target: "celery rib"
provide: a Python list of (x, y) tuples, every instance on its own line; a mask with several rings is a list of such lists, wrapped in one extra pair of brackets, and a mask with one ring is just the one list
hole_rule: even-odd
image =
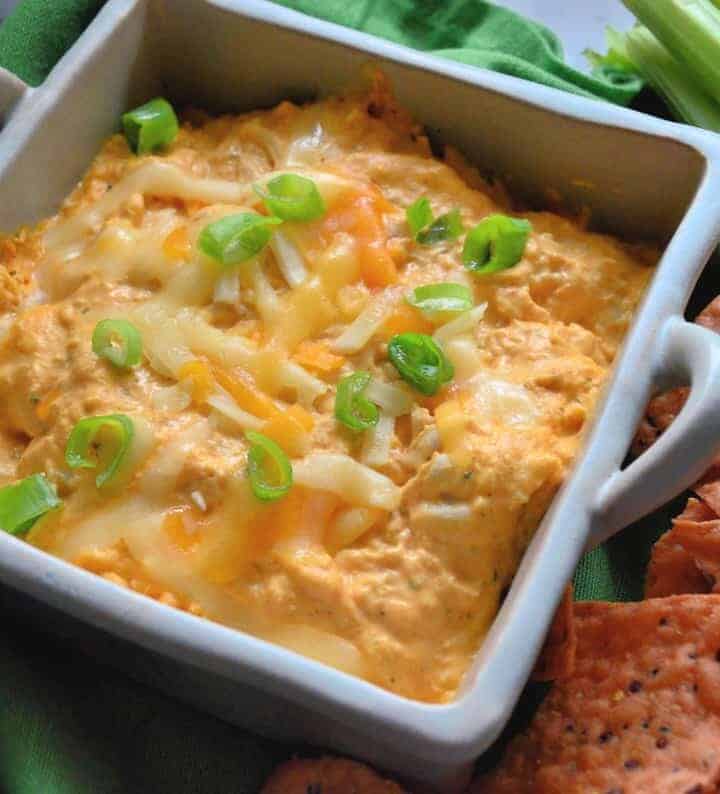
[(623, 0), (624, 4), (654, 35), (680, 63), (689, 69), (707, 94), (715, 100), (720, 102), (720, 9), (708, 0)]
[(720, 133), (720, 104), (699, 87), (693, 79), (693, 75), (686, 70), (647, 28), (637, 26), (626, 34), (627, 53), (636, 67), (651, 86), (664, 98), (676, 117), (688, 123)]

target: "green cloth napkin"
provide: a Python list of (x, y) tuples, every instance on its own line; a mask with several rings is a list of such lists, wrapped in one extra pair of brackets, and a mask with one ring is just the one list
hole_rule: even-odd
[[(97, 663), (65, 643), (50, 639), (24, 625), (24, 616), (10, 606), (8, 593), (0, 587), (0, 608), (5, 614), (0, 642), (0, 791), (4, 794), (152, 794), (201, 792), (205, 794), (253, 794), (275, 763), (296, 749), (258, 738), (176, 702)], [(472, 65), (481, 66), (570, 91), (624, 104), (630, 102), (640, 86), (620, 85), (580, 73), (564, 63), (560, 43), (551, 31), (508, 10), (477, 0), (393, 0), (389, 2), (334, 0), (283, 0), (288, 7)], [(38, 85), (103, 4), (102, 0), (24, 0), (0, 28), (0, 63), (34, 86)], [(640, 598), (643, 574), (651, 542), (669, 525), (669, 515), (679, 508), (679, 503), (639, 524), (585, 557), (577, 570), (576, 593), (579, 598)], [(530, 687), (513, 721), (512, 730), (526, 721), (543, 690)]]
[(591, 76), (573, 69), (564, 62), (561, 43), (552, 31), (510, 10), (483, 1), (451, 0), (392, 0), (385, 2), (370, 0), (279, 0), (280, 4), (316, 17), (388, 39), (394, 42), (472, 65), (486, 68), (582, 95), (600, 97), (619, 104), (628, 104), (642, 87), (639, 79), (626, 76), (612, 82), (610, 76)]
[[(611, 74), (591, 76), (573, 69), (564, 62), (561, 43), (552, 31), (507, 9), (483, 1), (451, 0), (392, 0), (380, 3), (373, 0), (281, 0), (281, 4), (304, 13), (388, 39), (392, 41), (471, 65), (482, 67), (590, 97), (594, 96), (621, 104), (628, 104), (642, 87), (639, 78), (625, 76), (614, 81)], [(0, 63), (32, 85), (39, 84), (55, 62), (82, 31), (103, 2), (99, 0), (25, 0), (0, 28)]]

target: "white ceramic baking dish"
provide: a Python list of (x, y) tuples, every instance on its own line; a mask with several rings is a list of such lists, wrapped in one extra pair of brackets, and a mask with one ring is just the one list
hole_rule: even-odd
[[(142, 674), (171, 691), (231, 720), (283, 738), (299, 738), (336, 749), (449, 790), (466, 776), (474, 758), (499, 734), (521, 692), (560, 595), (583, 550), (664, 502), (698, 477), (720, 444), (720, 348), (714, 335), (681, 319), (687, 298), (720, 234), (720, 142), (716, 136), (508, 77), (440, 60), (256, 0), (111, 0), (42, 86), (31, 90), (7, 73), (0, 74), (0, 116), (7, 119), (0, 135), (0, 228), (7, 230), (53, 213), (92, 159), (102, 139), (116, 129), (121, 111), (159, 93), (214, 110), (245, 110), (344, 89), (357, 82), (362, 65), (373, 59), (389, 74), (398, 96), (439, 140), (455, 144), (483, 168), (508, 180), (510, 188), (538, 204), (552, 191), (572, 206), (590, 206), (594, 224), (630, 238), (657, 238), (667, 242), (665, 253), (636, 319), (578, 463), (535, 536), (499, 614), (455, 702), (432, 706), (407, 700), (255, 638), (185, 614), (117, 587), (0, 532), (0, 579), (7, 586), (158, 655)], [(621, 471), (628, 444), (650, 390), (678, 382), (692, 383), (692, 396), (672, 429), (641, 459)]]

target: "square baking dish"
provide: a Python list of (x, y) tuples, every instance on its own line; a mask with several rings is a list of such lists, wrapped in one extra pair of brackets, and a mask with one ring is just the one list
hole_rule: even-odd
[[(629, 334), (578, 461), (531, 543), (508, 595), (455, 701), (442, 706), (408, 700), (248, 635), (175, 610), (117, 586), (0, 532), (0, 580), (8, 587), (107, 634), (110, 648), (140, 648), (151, 661), (132, 669), (171, 692), (232, 721), (279, 738), (300, 739), (336, 749), (445, 790), (461, 785), (477, 756), (496, 738), (509, 716), (529, 674), (559, 597), (583, 550), (666, 501), (699, 476), (720, 445), (720, 344), (714, 335), (681, 319), (686, 301), (720, 235), (720, 144), (714, 135), (500, 75), (432, 57), (256, 0), (111, 0), (42, 86), (32, 90), (4, 71), (0, 79), (0, 229), (9, 231), (55, 212), (126, 109), (159, 94), (214, 111), (243, 111), (342, 91), (358, 83), (362, 67), (371, 61), (387, 72), (398, 98), (427, 128), (433, 140), (455, 144), (483, 170), (501, 178), (533, 207), (560, 195), (568, 208), (590, 208), (595, 227), (632, 239), (659, 239), (666, 250)], [(691, 396), (678, 420), (652, 449), (624, 470), (622, 464), (632, 434), (652, 390), (680, 383), (692, 384)]]

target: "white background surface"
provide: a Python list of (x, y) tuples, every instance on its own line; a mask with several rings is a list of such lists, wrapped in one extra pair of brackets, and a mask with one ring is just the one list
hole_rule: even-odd
[(604, 29), (608, 25), (624, 30), (632, 26), (634, 18), (624, 7), (619, 0), (495, 0), (496, 4), (505, 6), (543, 23), (555, 32), (561, 40), (565, 48), (567, 62), (573, 66), (584, 70), (588, 68), (582, 53), (587, 47), (605, 52), (604, 39)]
[[(544, 23), (556, 33), (564, 43), (568, 62), (578, 68), (587, 68), (581, 52), (588, 47), (599, 50), (603, 49), (603, 33), (605, 25), (610, 24), (621, 29), (630, 27), (633, 18), (624, 8), (619, 0), (494, 0), (497, 4), (506, 6)], [(0, 0), (0, 18), (1, 20), (19, 0)]]

